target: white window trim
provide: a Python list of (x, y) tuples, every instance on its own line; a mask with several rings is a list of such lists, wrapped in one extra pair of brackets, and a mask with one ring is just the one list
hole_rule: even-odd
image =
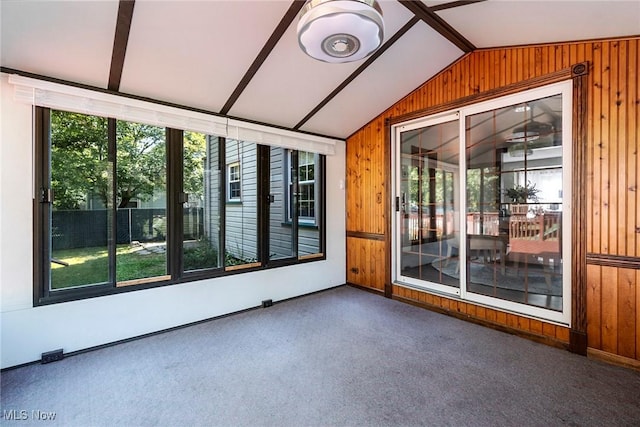
[(7, 81), (14, 86), (14, 97), (16, 101), (32, 105), (72, 112), (131, 121), (158, 126), (189, 130), (222, 137), (228, 137), (261, 144), (314, 152), (326, 155), (335, 155), (336, 144), (345, 140), (308, 134), (221, 116), (193, 111), (99, 91), (11, 74)]
[[(401, 133), (421, 128), (459, 120), (460, 116), (458, 112), (454, 111), (450, 111), (444, 113), (410, 121), (397, 125), (392, 133), (392, 164), (395, 164), (394, 177), (397, 171), (401, 169), (402, 157), (397, 155), (396, 148), (399, 143)], [(395, 253), (392, 264), (392, 276), (394, 281), (399, 285), (411, 288), (429, 290), (452, 295), (460, 296), (460, 288), (453, 287), (435, 283), (429, 283), (427, 287), (424, 281), (401, 275), (401, 273), (397, 266), (400, 262), (400, 256), (402, 249), (402, 243), (397, 233), (392, 232), (392, 243)], [(396, 230), (400, 219), (401, 212), (392, 212), (393, 224), (393, 230)], [(393, 185), (394, 195), (400, 197), (400, 179)], [(459, 172), (459, 166), (447, 164), (446, 168), (455, 173)], [(461, 269), (459, 281), (462, 283), (464, 271), (466, 269)], [(460, 246), (465, 244), (464, 239), (460, 239)], [(441, 164), (445, 165), (443, 161), (438, 163)], [(459, 234), (462, 235), (462, 229)], [(396, 205), (392, 202), (392, 206)]]
[[(238, 161), (227, 164), (227, 202), (238, 202), (242, 201), (242, 173), (241, 162)], [(240, 184), (240, 197), (231, 197), (231, 184), (236, 182)], [(238, 166), (239, 179), (231, 181), (231, 168)]]
[[(319, 195), (318, 178), (319, 169), (315, 166), (319, 164), (318, 153), (311, 152), (314, 157), (314, 181), (304, 181), (308, 183), (312, 182), (314, 186), (314, 203), (316, 207), (314, 209), (315, 215), (312, 217), (298, 217), (298, 223), (306, 225), (317, 225), (318, 220), (317, 203)], [(291, 169), (291, 151), (287, 150), (287, 176), (286, 186), (289, 190), (292, 184)], [(289, 222), (293, 221), (292, 214), (292, 210), (294, 207), (290, 199), (286, 207), (286, 217)], [(297, 184), (300, 185), (300, 180)]]

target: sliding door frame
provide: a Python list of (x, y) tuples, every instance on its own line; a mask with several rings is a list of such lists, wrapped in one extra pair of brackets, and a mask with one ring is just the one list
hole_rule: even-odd
[[(572, 251), (571, 258), (567, 260), (571, 263), (571, 315), (569, 343), (570, 352), (586, 355), (587, 346), (586, 295), (586, 230), (583, 225), (586, 220), (586, 152), (588, 140), (588, 131), (587, 126), (589, 62), (575, 64), (568, 68), (520, 82), (478, 93), (442, 104), (428, 107), (395, 117), (391, 116), (385, 119), (385, 142), (387, 173), (385, 184), (387, 188), (392, 189), (391, 158), (393, 133), (392, 127), (401, 123), (461, 108), (473, 104), (562, 81), (571, 80), (573, 84), (572, 123), (572, 191), (570, 201), (573, 208), (571, 218), (571, 243)], [(385, 279), (385, 297), (393, 298), (393, 278), (395, 273), (393, 265), (392, 223), (388, 221), (386, 243), (387, 273)], [(387, 200), (388, 207), (387, 211), (391, 213), (394, 206), (394, 195), (391, 191)]]
[[(397, 265), (401, 265), (402, 249), (402, 239), (398, 230), (402, 219), (401, 180), (396, 178), (402, 169), (402, 156), (399, 149), (402, 133), (418, 129), (431, 127), (446, 123), (455, 122), (460, 121), (460, 114), (456, 111), (439, 114), (415, 120), (395, 126), (393, 131), (391, 157), (392, 155), (393, 173), (393, 177), (392, 196), (394, 208), (391, 214), (392, 220), (392, 231), (390, 235), (393, 247), (394, 256), (391, 265), (393, 278), (401, 277), (401, 272)], [(420, 284), (421, 280), (402, 275), (403, 281), (401, 284), (406, 284), (412, 287), (428, 289), (447, 294), (456, 296), (460, 296), (465, 272), (461, 271), (458, 287), (435, 283), (430, 283), (426, 288)], [(462, 236), (464, 224), (460, 223), (460, 236)], [(460, 251), (465, 243), (460, 239)], [(457, 190), (459, 194), (463, 187), (460, 184)], [(459, 129), (458, 134), (458, 141), (461, 135)], [(459, 203), (458, 208), (463, 209)]]

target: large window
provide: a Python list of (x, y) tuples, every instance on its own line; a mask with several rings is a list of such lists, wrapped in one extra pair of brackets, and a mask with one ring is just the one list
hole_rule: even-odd
[[(228, 165), (229, 175), (229, 201), (226, 205), (225, 212), (225, 268), (234, 268), (259, 265), (258, 254), (259, 250), (258, 227), (259, 222), (258, 195), (258, 163), (259, 155), (258, 144), (234, 140), (227, 140), (225, 152), (225, 161)], [(242, 180), (240, 174), (240, 165), (242, 165)], [(240, 203), (240, 193), (243, 198)]]
[(184, 131), (182, 184), (183, 190), (179, 202), (183, 204), (182, 215), (182, 222), (176, 225), (182, 226), (182, 244), (183, 268), (185, 272), (216, 269), (222, 265), (222, 257), (220, 233), (221, 227), (220, 200), (218, 196), (221, 192), (221, 184), (218, 154), (219, 139), (199, 133)]
[[(164, 128), (131, 121), (118, 120), (37, 107), (37, 116), (36, 223), (36, 294), (38, 303), (62, 301), (236, 273), (241, 269), (269, 268), (298, 262), (310, 256), (323, 257), (324, 235), (320, 214), (323, 204), (321, 174), (314, 172), (323, 168), (325, 156), (276, 147), (267, 147), (251, 142), (229, 139), (186, 130)], [(303, 231), (289, 222), (284, 212), (304, 212), (306, 220), (313, 218), (313, 232)], [(291, 197), (285, 196), (292, 180), (305, 183), (305, 196)], [(303, 158), (304, 166), (286, 173), (290, 154), (295, 158)], [(278, 207), (273, 206), (277, 197)]]
[(570, 322), (570, 218), (570, 209), (564, 201), (571, 193), (571, 83), (561, 83), (462, 108), (457, 111), (417, 120), (396, 126), (394, 135), (395, 193), (395, 247), (394, 280), (398, 283), (455, 295), (463, 299), (565, 324)]
[[(111, 121), (116, 123), (115, 166), (115, 179), (107, 184), (114, 190), (116, 254), (115, 258), (116, 285), (121, 286), (169, 279), (166, 250), (167, 242), (167, 163), (165, 129), (159, 127), (124, 121)], [(51, 170), (54, 175), (56, 170)]]
[(103, 118), (54, 111), (50, 113), (51, 134), (48, 163), (51, 169), (48, 185), (40, 189), (40, 201), (47, 203), (48, 208), (44, 222), (48, 231), (45, 237), (47, 256), (50, 260), (49, 277), (46, 284), (48, 291), (108, 283), (112, 280), (112, 275), (110, 247), (109, 243), (114, 216), (113, 177), (113, 162), (109, 155), (108, 120)]
[(300, 258), (322, 256), (322, 249), (320, 245), (319, 230), (324, 219), (322, 204), (316, 202), (320, 198), (323, 176), (322, 157), (314, 152), (287, 150), (287, 163), (286, 183), (288, 190), (286, 197), (289, 201), (285, 206), (284, 213), (287, 222), (291, 224), (294, 229), (298, 228), (297, 237), (297, 243), (292, 243)]

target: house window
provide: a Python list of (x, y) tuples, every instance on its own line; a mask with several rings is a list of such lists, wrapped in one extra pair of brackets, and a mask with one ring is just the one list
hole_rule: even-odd
[(286, 149), (279, 147), (271, 147), (269, 155), (269, 208), (268, 212), (269, 220), (269, 255), (272, 260), (292, 258), (302, 259), (323, 256), (323, 246), (322, 235), (324, 211), (322, 199), (324, 183), (323, 179), (324, 157), (315, 153)]
[(571, 246), (570, 206), (565, 202), (571, 191), (571, 82), (563, 82), (465, 107), (458, 110), (394, 126), (394, 188), (398, 209), (394, 214), (394, 282), (455, 295), (461, 299), (567, 325), (571, 318)]
[(228, 165), (228, 201), (241, 201), (241, 180), (240, 165), (239, 161)]
[[(305, 218), (315, 218), (315, 226), (305, 230), (287, 223), (282, 205), (286, 200), (287, 177), (285, 164), (289, 150), (183, 130), (36, 107), (36, 195), (34, 222), (36, 254), (34, 268), (36, 305), (66, 301), (220, 276), (242, 269), (272, 268), (324, 257), (324, 228), (319, 220), (323, 208), (319, 194), (325, 186), (318, 179), (318, 169), (323, 167), (323, 155), (303, 155), (303, 164), (293, 173), (303, 175), (304, 191), (303, 202)], [(273, 209), (273, 203), (276, 191), (279, 205)]]
[(317, 163), (318, 159), (315, 153), (300, 151), (294, 152), (289, 149), (289, 167), (288, 184), (293, 203), (288, 206), (288, 221), (292, 221), (293, 217), (292, 213), (297, 205), (297, 215), (299, 223), (309, 225), (317, 224), (316, 205), (316, 189)]
[(301, 222), (315, 222), (315, 157), (314, 153), (300, 151), (298, 154), (298, 217)]

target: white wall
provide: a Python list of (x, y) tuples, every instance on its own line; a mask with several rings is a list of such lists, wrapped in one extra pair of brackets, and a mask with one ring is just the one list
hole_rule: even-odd
[(0, 89), (0, 295), (1, 367), (5, 368), (41, 359), (42, 352), (61, 348), (67, 353), (257, 306), (265, 299), (281, 300), (345, 283), (345, 197), (340, 185), (345, 176), (345, 145), (341, 142), (336, 148), (336, 155), (327, 157), (327, 260), (225, 277), (46, 306), (33, 307), (33, 264), (32, 199), (33, 195), (32, 124), (32, 107), (13, 101), (13, 89), (7, 82), (7, 76), (2, 73)]

